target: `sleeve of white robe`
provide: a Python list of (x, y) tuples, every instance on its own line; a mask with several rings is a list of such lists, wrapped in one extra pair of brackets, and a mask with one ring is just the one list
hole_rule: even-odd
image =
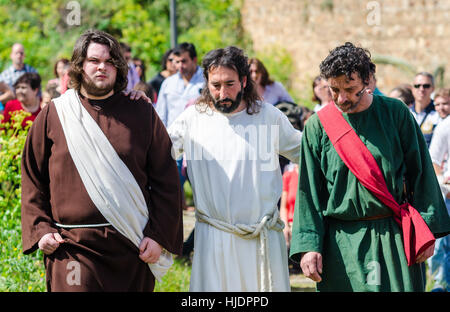
[(300, 147), (302, 132), (294, 128), (286, 116), (280, 111), (278, 120), (279, 130), (279, 154), (285, 157), (295, 163), (299, 162)]
[(187, 116), (188, 109), (181, 114), (177, 117), (167, 130), (172, 142), (172, 158), (177, 159), (182, 155), (184, 151), (184, 142), (186, 130), (187, 126), (185, 117)]

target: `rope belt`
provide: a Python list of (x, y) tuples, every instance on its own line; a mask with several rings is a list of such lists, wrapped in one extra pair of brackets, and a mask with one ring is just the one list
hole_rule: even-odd
[(86, 228), (101, 227), (108, 226), (112, 225), (110, 223), (92, 224), (74, 225), (68, 225), (57, 223), (54, 224), (58, 226), (58, 227), (65, 228)]
[(272, 275), (270, 267), (268, 236), (268, 230), (274, 230), (280, 232), (284, 229), (284, 223), (280, 218), (278, 209), (275, 209), (273, 215), (265, 215), (259, 223), (249, 225), (245, 224), (237, 224), (233, 225), (217, 219), (212, 218), (196, 210), (196, 217), (197, 221), (209, 224), (220, 230), (233, 234), (245, 239), (253, 239), (259, 236), (260, 248), (259, 256), (262, 258), (260, 262), (261, 267), (261, 291), (273, 291), (273, 284)]

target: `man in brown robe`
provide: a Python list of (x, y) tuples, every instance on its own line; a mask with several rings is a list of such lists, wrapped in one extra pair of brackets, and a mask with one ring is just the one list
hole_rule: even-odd
[(144, 236), (139, 248), (107, 221), (91, 199), (87, 191), (69, 151), (65, 135), (53, 101), (46, 106), (33, 123), (24, 148), (22, 164), (22, 237), (24, 254), (32, 253), (38, 248), (43, 251), (48, 291), (153, 291), (156, 280), (147, 263), (157, 262), (163, 248), (172, 254), (181, 254), (183, 236), (182, 223), (181, 191), (175, 159), (171, 158), (171, 141), (162, 123), (151, 105), (143, 100), (132, 101), (121, 92), (127, 85), (127, 65), (116, 39), (102, 31), (88, 31), (79, 38), (74, 48), (70, 72), (72, 87), (77, 92), (83, 106), (98, 125), (122, 161), (133, 175), (143, 195), (149, 214), (148, 221), (143, 231)]

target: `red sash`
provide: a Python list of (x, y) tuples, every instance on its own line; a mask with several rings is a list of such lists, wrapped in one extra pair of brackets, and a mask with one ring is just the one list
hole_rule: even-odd
[(360, 183), (376, 196), (378, 199), (392, 210), (394, 214), (394, 218), (401, 228), (403, 233), (404, 249), (409, 267), (416, 262), (416, 257), (434, 243), (435, 239), (432, 233), (418, 211), (408, 203), (398, 204), (388, 190), (384, 177), (376, 161), (373, 156), (350, 125), (346, 121), (333, 102), (318, 111), (318, 116), (330, 140), (340, 157), (352, 173), (356, 176)]

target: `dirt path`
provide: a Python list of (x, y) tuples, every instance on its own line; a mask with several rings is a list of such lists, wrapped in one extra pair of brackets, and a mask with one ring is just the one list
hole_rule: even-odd
[[(301, 274), (290, 274), (290, 278), (291, 290), (294, 292), (308, 292), (315, 291), (315, 282), (312, 281), (306, 278)], [(184, 240), (186, 240), (195, 224), (195, 219), (193, 211), (183, 211), (184, 236)]]

